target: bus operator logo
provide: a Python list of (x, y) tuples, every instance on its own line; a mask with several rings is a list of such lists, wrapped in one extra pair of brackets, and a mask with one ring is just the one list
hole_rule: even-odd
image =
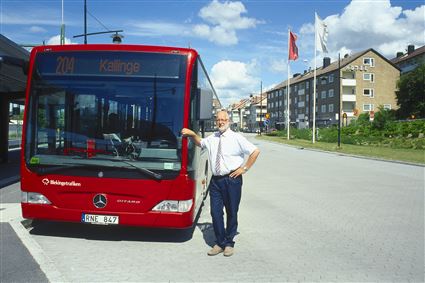
[(101, 194), (97, 194), (93, 199), (93, 203), (96, 208), (102, 208), (106, 207), (107, 203), (107, 199), (105, 195)]
[(43, 178), (42, 181), (43, 184), (47, 186), (48, 185), (55, 185), (63, 187), (65, 186), (70, 187), (81, 187), (81, 183), (73, 181), (68, 181), (54, 180), (46, 178)]

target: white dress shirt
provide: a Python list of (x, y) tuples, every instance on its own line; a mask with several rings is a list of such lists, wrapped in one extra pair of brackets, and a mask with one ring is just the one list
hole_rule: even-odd
[(223, 133), (221, 135), (221, 149), (220, 172), (216, 172), (215, 167), (217, 155), (218, 146), (220, 138), (220, 132), (216, 132), (205, 138), (201, 139), (201, 148), (207, 148), (210, 162), (210, 167), (214, 176), (222, 175), (226, 175), (232, 172), (243, 165), (244, 160), (245, 156), (249, 156), (257, 148), (250, 142), (244, 137), (240, 134), (236, 133), (229, 129), (228, 129)]

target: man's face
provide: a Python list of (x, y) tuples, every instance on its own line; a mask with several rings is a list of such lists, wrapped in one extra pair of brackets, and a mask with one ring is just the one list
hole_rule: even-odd
[(219, 112), (217, 115), (216, 123), (217, 123), (218, 130), (222, 133), (226, 131), (229, 127), (229, 125), (230, 125), (228, 116), (223, 112)]

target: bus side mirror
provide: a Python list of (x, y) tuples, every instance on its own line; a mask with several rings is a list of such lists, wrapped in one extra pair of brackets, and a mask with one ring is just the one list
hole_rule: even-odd
[(212, 115), (213, 97), (213, 93), (211, 90), (205, 89), (198, 89), (197, 110), (196, 108), (197, 112), (196, 114), (198, 120), (211, 120), (213, 116)]

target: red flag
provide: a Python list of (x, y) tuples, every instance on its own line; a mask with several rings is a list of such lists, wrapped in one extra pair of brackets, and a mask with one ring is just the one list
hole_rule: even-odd
[(295, 61), (298, 57), (298, 49), (295, 43), (297, 39), (297, 36), (293, 33), (290, 30), (289, 32), (289, 51), (288, 60), (293, 60)]

